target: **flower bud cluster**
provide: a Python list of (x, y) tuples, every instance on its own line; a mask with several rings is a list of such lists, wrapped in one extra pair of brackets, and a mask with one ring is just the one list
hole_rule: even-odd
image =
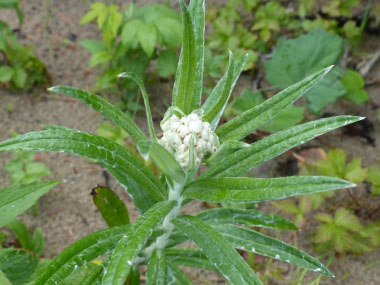
[(188, 168), (190, 160), (189, 152), (192, 134), (194, 134), (194, 159), (195, 165), (199, 165), (206, 154), (215, 152), (219, 146), (219, 140), (216, 134), (212, 132), (210, 124), (207, 122), (202, 122), (201, 118), (196, 114), (192, 113), (179, 119), (175, 114), (161, 124), (161, 127), (163, 131), (163, 136), (160, 140), (160, 142), (167, 150), (173, 154), (175, 158), (184, 169)]

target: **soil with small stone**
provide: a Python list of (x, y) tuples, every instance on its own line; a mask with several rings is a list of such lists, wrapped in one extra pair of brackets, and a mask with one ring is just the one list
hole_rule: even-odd
[[(38, 159), (46, 164), (53, 172), (48, 178), (63, 181), (39, 200), (39, 215), (27, 213), (20, 217), (31, 228), (40, 227), (45, 237), (45, 247), (43, 258), (53, 258), (70, 244), (91, 233), (108, 227), (92, 202), (91, 189), (96, 186), (108, 184), (127, 204), (133, 222), (139, 214), (125, 191), (113, 177), (107, 180), (108, 175), (103, 168), (83, 158), (59, 153), (43, 153), (38, 154)], [(90, 54), (77, 43), (82, 39), (100, 39), (100, 34), (94, 25), (78, 26), (78, 22), (88, 10), (88, 1), (75, 1), (71, 0), (53, 1), (30, 0), (21, 2), (21, 7), (25, 13), (25, 21), (17, 36), (21, 43), (34, 45), (36, 55), (45, 63), (52, 78), (52, 85), (67, 85), (89, 90), (94, 86), (96, 71), (88, 69)], [(0, 93), (0, 140), (5, 140), (11, 136), (10, 132), (24, 133), (42, 129), (45, 124), (61, 125), (95, 134), (98, 125), (105, 120), (90, 108), (78, 101), (65, 96), (48, 94), (45, 90), (15, 93), (2, 89)], [(350, 158), (361, 157), (365, 168), (380, 159), (380, 124), (376, 117), (376, 111), (380, 106), (379, 61), (372, 69), (366, 81), (376, 82), (366, 87), (371, 97), (371, 101), (359, 106), (341, 100), (325, 111), (335, 115), (348, 114), (366, 116), (370, 127), (363, 125), (354, 129), (344, 128), (321, 137), (308, 143), (302, 147), (319, 147), (327, 151), (335, 147), (343, 148), (348, 154)], [(346, 255), (342, 257), (337, 257), (330, 269), (337, 276), (333, 278), (322, 278), (319, 284), (356, 284), (371, 285), (380, 284), (380, 246), (375, 251), (361, 256)], [(154, 117), (157, 127), (165, 106), (170, 104), (170, 82), (161, 82), (151, 86), (147, 86), (155, 112)], [(264, 177), (294, 174), (291, 170), (293, 157), (289, 152), (255, 170), (254, 175)], [(298, 247), (315, 256), (319, 255), (312, 250), (311, 235), (317, 224), (310, 214), (307, 220), (309, 224), (297, 235)], [(227, 284), (220, 275), (204, 271), (186, 270), (196, 284)], [(363, 183), (359, 183), (358, 188), (349, 190), (371, 207), (380, 208), (380, 199), (371, 197)], [(272, 284), (289, 284), (288, 279), (294, 273), (295, 267), (276, 261), (271, 268), (282, 267), (284, 280), (273, 279)], [(350, 200), (348, 190), (338, 191), (333, 201), (327, 202), (334, 208)], [(17, 18), (13, 12), (1, 9), (0, 20), (4, 20), (14, 28), (18, 27)], [(207, 207), (201, 202), (192, 202), (183, 211), (192, 215)], [(236, 86), (234, 94), (238, 94), (242, 88), (252, 86), (252, 79), (244, 74)], [(9, 174), (0, 166), (0, 186), (10, 185)], [(379, 49), (379, 38), (366, 38), (365, 40), (372, 51)], [(258, 206), (265, 212), (282, 214), (267, 202)], [(143, 130), (147, 130), (145, 117), (139, 113), (136, 121)], [(1, 153), (0, 158), (0, 165), (5, 165), (11, 158), (11, 153)], [(319, 275), (311, 271), (301, 284), (308, 284)], [(282, 240), (290, 243), (294, 242), (294, 234), (283, 234)], [(369, 209), (362, 209), (360, 215), (365, 222)], [(15, 108), (11, 111), (5, 110), (10, 103)], [(256, 262), (265, 262), (268, 260), (257, 258)], [(380, 219), (379, 212), (372, 220)], [(145, 3), (154, 1), (139, 1), (139, 5)], [(178, 10), (178, 5), (173, 1), (173, 6)], [(307, 120), (316, 119), (310, 115)]]

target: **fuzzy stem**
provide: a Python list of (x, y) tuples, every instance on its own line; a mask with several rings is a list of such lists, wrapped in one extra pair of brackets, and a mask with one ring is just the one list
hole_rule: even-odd
[(168, 201), (174, 200), (177, 201), (177, 205), (167, 214), (162, 223), (162, 229), (166, 230), (161, 236), (157, 237), (156, 241), (154, 242), (144, 250), (144, 257), (138, 258), (135, 259), (134, 264), (137, 265), (144, 261), (149, 259), (155, 249), (160, 250), (164, 249), (169, 240), (169, 238), (173, 231), (174, 227), (172, 222), (178, 215), (182, 204), (183, 198), (181, 194), (184, 187), (183, 183), (174, 182), (172, 187), (170, 187)]

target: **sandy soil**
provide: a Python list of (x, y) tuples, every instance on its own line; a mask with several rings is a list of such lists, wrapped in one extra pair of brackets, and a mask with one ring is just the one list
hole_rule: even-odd
[[(102, 168), (89, 162), (82, 158), (54, 153), (42, 153), (43, 160), (53, 172), (50, 178), (63, 180), (60, 184), (39, 200), (40, 215), (36, 216), (25, 214), (21, 218), (31, 227), (40, 226), (46, 238), (44, 257), (52, 258), (73, 242), (95, 231), (106, 228), (106, 224), (93, 204), (90, 194), (92, 188), (98, 184), (105, 184)], [(96, 75), (94, 71), (89, 71), (87, 67), (90, 54), (76, 43), (84, 39), (96, 39), (100, 36), (95, 27), (89, 24), (79, 28), (77, 24), (87, 10), (87, 5), (92, 1), (76, 1), (72, 0), (60, 1), (22, 0), (22, 8), (25, 13), (25, 23), (19, 35), (21, 42), (37, 46), (35, 52), (45, 63), (52, 77), (53, 85), (68, 85), (88, 89), (93, 86)], [(11, 130), (21, 133), (42, 129), (43, 124), (56, 124), (94, 133), (98, 125), (103, 121), (102, 117), (80, 102), (66, 97), (48, 94), (42, 91), (35, 95), (19, 93), (13, 94), (6, 90), (0, 90), (0, 141), (10, 137)], [(362, 156), (364, 166), (370, 165), (380, 158), (380, 126), (376, 118), (375, 107), (380, 107), (379, 85), (372, 85), (367, 88), (371, 96), (371, 101), (359, 107), (346, 102), (340, 102), (327, 110), (335, 114), (350, 114), (366, 116), (374, 123), (375, 130), (370, 134), (377, 140), (375, 148), (358, 136), (351, 137), (337, 131), (307, 145), (321, 146), (326, 150), (335, 147), (344, 148), (351, 157)], [(337, 275), (335, 279), (323, 278), (320, 284), (380, 284), (379, 264), (370, 265), (380, 260), (380, 247), (377, 250), (364, 256), (346, 256), (336, 261), (330, 269)], [(216, 275), (203, 272), (190, 271), (196, 284), (209, 284), (205, 279), (214, 284), (223, 284), (222, 279)], [(110, 185), (126, 203), (130, 211), (132, 220), (136, 219), (138, 214), (129, 197), (117, 183), (115, 179), (111, 178)], [(312, 226), (298, 234), (299, 247), (316, 256), (310, 244)], [(373, 205), (379, 207), (379, 199), (371, 198), (365, 190), (364, 184), (355, 189), (356, 194)], [(154, 97), (152, 105), (168, 99), (161, 96), (168, 92), (166, 85), (158, 90), (150, 90)], [(271, 162), (256, 170), (255, 174), (263, 176), (276, 170), (276, 162)], [(13, 13), (1, 11), (0, 17), (17, 28), (17, 21)], [(195, 213), (204, 207), (201, 203), (192, 203), (185, 208), (186, 213)], [(9, 175), (0, 167), (0, 186), (9, 185)], [(244, 77), (237, 86), (237, 91), (244, 86), (251, 86), (250, 78)], [(0, 165), (4, 165), (12, 156), (6, 153), (0, 155)], [(337, 195), (337, 201), (344, 201), (348, 197), (344, 190)], [(308, 273), (306, 281), (301, 284), (307, 284), (318, 275), (313, 273)], [(3, 107), (10, 103), (15, 105), (13, 112), (6, 112)], [(380, 63), (373, 68), (370, 77), (380, 73)], [(136, 119), (141, 128), (146, 129), (144, 117), (140, 117)], [(274, 211), (273, 207), (263, 204), (262, 209), (267, 212)], [(288, 272), (285, 277), (289, 276), (294, 269), (281, 264)], [(286, 161), (290, 156), (285, 153), (278, 161)], [(289, 284), (286, 280), (273, 284)], [(285, 240), (290, 241), (292, 237), (284, 235)], [(69, 39), (69, 44), (64, 43), (63, 39)], [(310, 217), (311, 226), (316, 223)]]

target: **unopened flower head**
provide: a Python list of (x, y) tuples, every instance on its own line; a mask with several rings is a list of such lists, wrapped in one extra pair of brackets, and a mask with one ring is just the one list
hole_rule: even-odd
[(206, 154), (216, 152), (219, 146), (219, 140), (216, 134), (212, 132), (210, 124), (207, 122), (203, 122), (197, 114), (192, 113), (179, 119), (175, 114), (160, 125), (163, 131), (163, 135), (160, 142), (166, 149), (174, 155), (176, 159), (183, 168), (188, 168), (190, 161), (190, 146), (193, 134), (194, 144), (194, 159), (195, 165), (199, 165)]

